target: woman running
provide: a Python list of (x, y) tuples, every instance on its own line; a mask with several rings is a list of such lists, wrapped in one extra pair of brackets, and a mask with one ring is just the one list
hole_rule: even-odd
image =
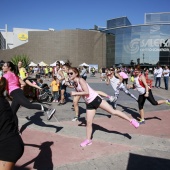
[(18, 124), (16, 124), (14, 114), (13, 116), (12, 110), (8, 102), (5, 98), (3, 94), (5, 90), (7, 83), (5, 78), (1, 76), (0, 81), (0, 125), (0, 170), (11, 170), (13, 169), (15, 164), (20, 158), (23, 154), (24, 150), (24, 145), (22, 139), (19, 134), (18, 129)]
[(115, 100), (113, 101), (114, 103), (114, 108), (115, 110), (117, 106), (116, 102), (118, 98), (120, 91), (121, 90), (125, 92), (125, 94), (129, 95), (131, 97), (137, 101), (137, 98), (131, 93), (130, 92), (125, 86), (122, 82), (123, 78), (117, 73), (116, 73), (114, 68), (110, 68), (110, 70), (107, 74), (106, 77), (107, 75), (107, 85), (111, 84), (111, 85), (114, 90)]
[[(76, 121), (79, 120), (80, 116), (79, 110), (79, 106), (78, 103), (81, 97), (81, 96), (76, 95), (74, 96), (73, 97), (73, 105), (72, 105), (74, 108), (75, 112), (75, 116), (72, 120), (72, 121)], [(110, 96), (105, 93), (100, 91), (96, 91), (99, 95), (103, 97), (108, 98), (111, 103), (113, 100), (115, 100), (113, 96)], [(63, 66), (63, 68), (62, 68), (64, 72), (68, 74), (69, 70), (70, 66), (71, 67), (69, 63), (65, 63)], [(65, 86), (66, 85), (71, 88), (74, 88), (74, 84), (71, 83), (73, 82), (70, 82), (68, 78), (67, 78), (65, 82)], [(81, 75), (80, 73), (80, 77), (81, 77), (85, 80)]]
[(137, 128), (139, 125), (139, 123), (134, 119), (130, 119), (127, 115), (122, 112), (118, 110), (114, 110), (106, 101), (101, 99), (101, 98), (96, 91), (93, 90), (86, 82), (83, 78), (80, 78), (78, 69), (76, 68), (70, 68), (68, 73), (69, 77), (70, 80), (74, 82), (74, 84), (76, 91), (72, 91), (71, 94), (73, 96), (82, 96), (84, 99), (86, 103), (86, 117), (87, 121), (86, 132), (86, 140), (81, 143), (80, 146), (83, 147), (87, 146), (92, 144), (91, 138), (92, 132), (92, 124), (94, 116), (95, 116), (96, 110), (98, 107), (106, 111), (111, 114), (118, 116), (130, 122), (133, 126)]
[(55, 109), (49, 109), (39, 104), (32, 104), (24, 95), (23, 90), (21, 90), (20, 85), (21, 80), (18, 75), (18, 71), (17, 67), (11, 62), (9, 61), (5, 63), (4, 63), (3, 67), (3, 71), (4, 73), (3, 77), (5, 77), (7, 81), (7, 90), (9, 95), (12, 96), (13, 99), (12, 100), (11, 107), (13, 112), (16, 117), (16, 121), (18, 122), (18, 118), (17, 118), (16, 114), (20, 106), (20, 105), (27, 108), (28, 109), (35, 109), (45, 111), (47, 115), (48, 119), (50, 119), (54, 113), (55, 111)]
[(165, 100), (160, 100), (156, 101), (153, 96), (151, 88), (147, 85), (145, 76), (142, 73), (141, 75), (141, 70), (139, 65), (135, 67), (134, 73), (135, 77), (134, 79), (134, 83), (133, 86), (132, 85), (129, 85), (129, 88), (133, 88), (133, 87), (134, 86), (137, 90), (139, 92), (138, 103), (139, 111), (141, 118), (139, 122), (141, 124), (145, 124), (144, 113), (144, 109), (143, 109), (146, 98), (151, 104), (156, 106), (157, 105), (166, 104), (170, 105), (170, 101), (169, 99)]

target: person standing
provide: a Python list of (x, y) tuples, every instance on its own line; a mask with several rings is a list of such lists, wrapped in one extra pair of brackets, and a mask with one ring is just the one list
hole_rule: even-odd
[[(159, 64), (157, 67), (156, 73), (155, 71), (156, 77), (155, 87), (160, 88), (161, 84), (162, 70), (163, 72), (162, 67), (161, 68)], [(158, 84), (158, 85), (157, 86), (157, 84)]]
[(170, 71), (168, 67), (169, 66), (165, 66), (164, 70), (163, 71), (164, 82), (165, 86), (165, 90), (168, 90), (169, 76)]
[(80, 75), (86, 82), (87, 76), (87, 67), (85, 66), (83, 66), (83, 70), (82, 68)]
[(120, 69), (122, 68), (117, 68), (117, 73), (119, 73), (119, 75), (123, 78), (122, 83), (125, 84), (125, 82), (127, 86), (128, 82), (128, 76), (125, 72)]
[(20, 159), (23, 154), (24, 150), (24, 144), (22, 139), (20, 135), (19, 136), (18, 125), (15, 121), (15, 118), (13, 114), (12, 110), (9, 103), (5, 98), (4, 95), (3, 96), (7, 84), (6, 79), (3, 77), (1, 77), (0, 80), (0, 124), (0, 170), (11, 170), (13, 169), (16, 162)]
[(58, 102), (59, 92), (59, 85), (60, 85), (59, 81), (55, 75), (53, 78), (53, 80), (50, 85), (52, 88), (53, 96), (53, 100), (54, 98), (53, 102)]
[(22, 80), (24, 80), (27, 76), (28, 78), (28, 74), (25, 68), (23, 67), (22, 62), (23, 61), (19, 61), (18, 64), (19, 75)]

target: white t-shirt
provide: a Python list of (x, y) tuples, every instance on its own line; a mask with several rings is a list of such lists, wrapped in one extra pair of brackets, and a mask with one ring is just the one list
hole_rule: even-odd
[(166, 73), (167, 74), (163, 74), (165, 78), (166, 77), (169, 77), (170, 70), (168, 69), (164, 70), (163, 69), (163, 73)]

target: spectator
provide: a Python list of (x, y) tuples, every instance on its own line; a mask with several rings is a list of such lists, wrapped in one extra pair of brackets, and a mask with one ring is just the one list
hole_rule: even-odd
[(53, 97), (54, 98), (53, 102), (58, 102), (59, 92), (59, 87), (60, 83), (56, 76), (55, 77), (54, 75), (53, 80), (50, 85), (52, 87)]
[(87, 67), (85, 66), (83, 66), (83, 70), (82, 68), (80, 75), (85, 81), (87, 78), (87, 69), (86, 71)]
[(170, 71), (168, 67), (169, 66), (165, 66), (164, 71), (163, 69), (164, 82), (165, 86), (165, 90), (169, 90), (168, 89), (169, 75)]
[[(155, 87), (160, 88), (161, 84), (162, 68), (161, 68), (159, 64), (157, 67), (156, 73), (155, 71), (156, 77)], [(157, 84), (158, 84), (158, 85), (157, 86)]]

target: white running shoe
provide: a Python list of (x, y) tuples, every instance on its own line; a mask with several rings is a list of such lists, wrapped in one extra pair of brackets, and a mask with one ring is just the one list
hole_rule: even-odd
[(71, 120), (74, 121), (78, 121), (78, 117), (75, 117)]
[(46, 112), (48, 120), (51, 119), (51, 118), (55, 112), (57, 110), (55, 109), (48, 109)]
[(113, 106), (113, 108), (116, 110), (117, 105), (114, 101)]
[(110, 95), (109, 101), (111, 102), (115, 102), (117, 99), (117, 97), (111, 96)]

